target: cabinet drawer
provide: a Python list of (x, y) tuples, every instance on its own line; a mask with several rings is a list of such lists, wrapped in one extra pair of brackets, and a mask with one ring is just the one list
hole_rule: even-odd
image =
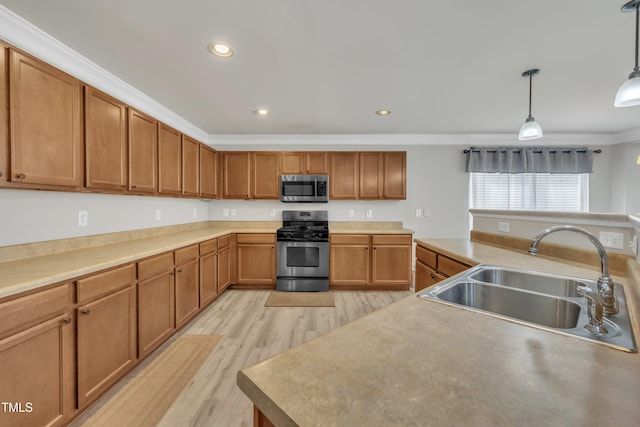
[(438, 257), (438, 272), (450, 277), (463, 271), (468, 269), (470, 266), (447, 257), (439, 254)]
[(76, 281), (77, 303), (84, 303), (101, 296), (106, 295), (117, 290), (125, 287), (131, 284), (135, 281), (135, 266), (133, 264), (100, 273), (87, 278)]
[(177, 249), (175, 252), (175, 264), (178, 265), (197, 259), (199, 255), (199, 245), (193, 245), (183, 248)]
[(369, 245), (369, 235), (365, 234), (331, 234), (330, 239), (331, 244), (348, 244)]
[(27, 328), (32, 326), (37, 323), (63, 313), (68, 310), (71, 304), (71, 288), (69, 283), (56, 287), (41, 291), (5, 302), (0, 304), (0, 338)]
[(412, 241), (411, 235), (407, 234), (408, 235), (393, 235), (372, 235), (372, 244), (377, 245), (411, 245)]
[(435, 270), (437, 266), (436, 259), (437, 261), (437, 256), (436, 252), (418, 245), (416, 248), (416, 258), (421, 262)]
[(204, 255), (218, 251), (217, 250), (218, 241), (217, 239), (213, 239), (200, 243), (200, 255)]
[(138, 280), (143, 280), (149, 278), (162, 272), (173, 268), (173, 252), (163, 254), (138, 262)]
[(259, 234), (237, 234), (236, 236), (238, 244), (266, 244), (275, 243), (276, 235), (269, 233), (263, 233)]
[(230, 246), (231, 240), (231, 235), (226, 235), (218, 238), (218, 249), (222, 249)]

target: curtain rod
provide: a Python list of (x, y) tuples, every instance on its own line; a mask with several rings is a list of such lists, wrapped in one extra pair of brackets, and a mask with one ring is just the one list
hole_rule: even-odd
[[(592, 152), (593, 153), (598, 154), (602, 153), (602, 149), (597, 149), (595, 150), (588, 150)], [(480, 152), (480, 150), (474, 150), (466, 149), (462, 152), (466, 154), (472, 151), (475, 152)], [(582, 150), (577, 150), (578, 153), (585, 153), (587, 150)], [(497, 152), (497, 150), (489, 150), (486, 152), (493, 153)], [(551, 153), (555, 153), (558, 151), (554, 150), (550, 150), (549, 152)], [(567, 150), (563, 150), (564, 153), (569, 153), (572, 151)], [(542, 153), (542, 151), (532, 151), (535, 153)], [(515, 153), (519, 153), (521, 151), (514, 151)], [(507, 151), (502, 151), (505, 152)]]

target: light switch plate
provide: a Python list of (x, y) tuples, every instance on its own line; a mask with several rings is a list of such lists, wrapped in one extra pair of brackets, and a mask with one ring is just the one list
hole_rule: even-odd
[(422, 217), (422, 209), (420, 208), (416, 208), (415, 212), (415, 216), (418, 217)]
[(78, 226), (80, 227), (84, 227), (88, 226), (88, 211), (78, 211)]

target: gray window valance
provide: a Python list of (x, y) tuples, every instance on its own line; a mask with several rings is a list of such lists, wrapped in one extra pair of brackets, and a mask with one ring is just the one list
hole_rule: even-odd
[(557, 173), (570, 174), (593, 173), (593, 153), (586, 147), (554, 147), (533, 146), (521, 147), (509, 146), (507, 147), (471, 147), (467, 152), (467, 172), (502, 173)]

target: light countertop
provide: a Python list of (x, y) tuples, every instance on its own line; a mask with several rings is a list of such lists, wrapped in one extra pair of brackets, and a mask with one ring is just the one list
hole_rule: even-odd
[[(9, 296), (72, 279), (151, 256), (232, 233), (275, 233), (282, 224), (280, 220), (269, 222), (250, 222), (244, 225), (240, 222), (211, 222), (201, 227), (141, 238), (132, 238), (105, 245), (105, 238), (99, 235), (82, 238), (84, 241), (95, 242), (95, 246), (91, 246), (57, 253), (0, 262), (0, 298)], [(401, 223), (384, 223), (332, 222), (330, 229), (347, 230), (351, 233), (385, 233), (404, 234), (412, 232), (402, 228)], [(57, 242), (53, 241), (51, 245), (55, 246)], [(61, 241), (60, 245), (69, 244)]]
[[(560, 425), (564, 426), (635, 425), (640, 421), (640, 407), (637, 402), (640, 385), (640, 355), (612, 349), (601, 345), (522, 325), (439, 303), (410, 296), (336, 330), (240, 371), (237, 378), (238, 385), (262, 412), (278, 426), (443, 426), (517, 426)], [(485, 263), (593, 278), (595, 270), (516, 253), (465, 240), (432, 239), (416, 239), (419, 243), (433, 246), (471, 264)], [(633, 326), (637, 342), (639, 325), (636, 315)], [(626, 286), (625, 277), (615, 279)], [(629, 311), (637, 312), (637, 301)]]

